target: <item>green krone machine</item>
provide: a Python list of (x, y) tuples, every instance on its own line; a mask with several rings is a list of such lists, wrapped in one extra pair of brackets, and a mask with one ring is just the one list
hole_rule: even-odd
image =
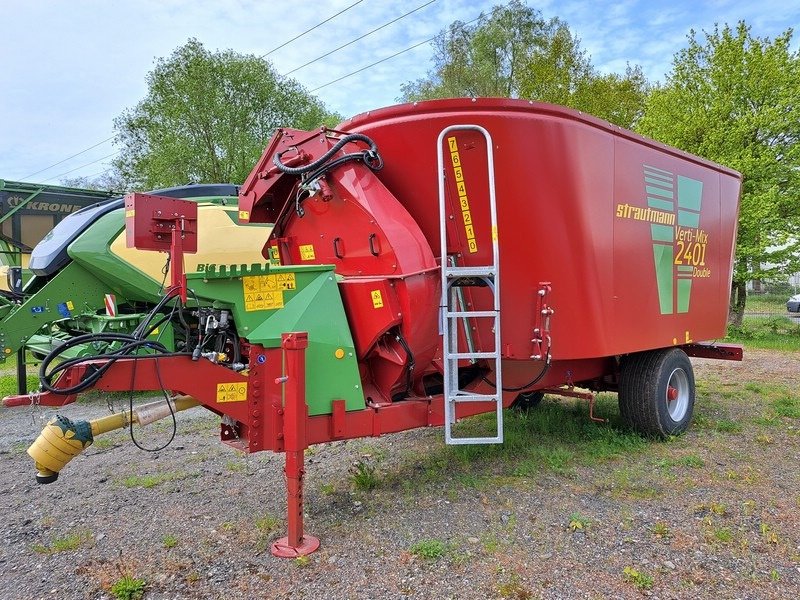
[[(33, 275), (17, 300), (0, 299), (0, 361), (16, 353), (23, 359), (26, 350), (40, 357), (84, 334), (131, 333), (162, 299), (170, 268), (166, 253), (143, 252), (126, 246), (124, 220), (124, 201), (120, 198), (97, 203), (69, 215), (59, 222), (33, 250), (28, 265)], [(265, 262), (260, 252), (269, 233), (269, 225), (239, 225), (236, 200), (237, 186), (221, 184), (185, 186), (152, 192), (161, 196), (190, 199), (198, 201), (198, 252), (186, 255), (184, 268), (188, 272), (218, 271), (218, 265), (249, 265)], [(190, 328), (197, 328), (197, 322), (183, 322), (165, 306), (155, 328), (151, 326), (147, 337), (173, 350), (180, 350)], [(101, 336), (91, 343), (70, 345), (61, 354), (62, 359), (93, 355), (107, 350)], [(196, 295), (191, 299), (198, 308), (213, 305), (213, 299)], [(25, 393), (24, 361), (20, 360), (20, 393)]]

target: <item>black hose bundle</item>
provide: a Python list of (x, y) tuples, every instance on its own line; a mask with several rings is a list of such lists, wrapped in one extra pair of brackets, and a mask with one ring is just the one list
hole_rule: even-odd
[[(366, 135), (355, 133), (345, 135), (320, 158), (307, 165), (296, 167), (287, 166), (281, 160), (282, 155), (289, 150), (275, 154), (273, 161), (274, 165), (284, 173), (291, 175), (300, 175), (304, 181), (313, 181), (337, 166), (350, 161), (361, 161), (374, 172), (380, 170), (384, 164), (374, 141)], [(356, 141), (364, 142), (370, 148), (354, 153), (346, 154), (333, 160), (329, 160), (347, 144)]]

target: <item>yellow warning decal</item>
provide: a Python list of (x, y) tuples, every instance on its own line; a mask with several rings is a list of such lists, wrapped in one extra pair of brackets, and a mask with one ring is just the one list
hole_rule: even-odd
[(135, 217), (135, 210), (128, 210), (126, 211), (125, 212), (125, 218)]
[(247, 382), (238, 382), (234, 383), (217, 383), (216, 400), (218, 403), (233, 402), (242, 402), (247, 400)]
[(279, 309), (284, 307), (284, 291), (296, 290), (296, 279), (294, 273), (280, 273), (276, 274), (253, 276), (246, 276), (242, 278), (242, 282), (245, 310), (249, 311)]
[(250, 215), (249, 211), (241, 210), (240, 210), (238, 214), (239, 219), (245, 221), (249, 220), (250, 216)]
[(68, 300), (67, 302), (66, 300), (66, 305), (67, 309), (71, 311), (74, 310), (74, 304), (72, 301)]
[[(457, 149), (458, 147), (456, 136), (452, 136), (447, 139), (449, 148), (451, 153), (451, 160), (456, 183), (456, 187), (459, 198), (460, 206), (465, 229), (469, 253), (476, 253), (478, 249), (477, 243), (475, 237), (467, 194), (466, 182), (464, 180), (463, 169), (461, 165), (460, 156)], [(497, 233), (493, 231), (493, 237)]]
[(375, 309), (381, 308), (384, 306), (381, 291), (379, 290), (373, 290), (371, 293), (372, 302)]
[(314, 246), (310, 244), (304, 245), (299, 246), (299, 249), (301, 260), (306, 261), (315, 259), (315, 255)]

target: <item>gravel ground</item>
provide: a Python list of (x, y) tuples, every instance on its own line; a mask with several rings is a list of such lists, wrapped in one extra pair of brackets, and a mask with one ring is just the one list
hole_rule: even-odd
[[(218, 442), (218, 424), (200, 408), (179, 415), (177, 436), (169, 447), (155, 454), (136, 450), (125, 431), (109, 434), (66, 467), (57, 483), (39, 487), (25, 449), (52, 413), (43, 409), (0, 409), (0, 472), (0, 595), (3, 599), (64, 598), (112, 598), (111, 587), (125, 575), (145, 581), (145, 599), (190, 598), (311, 598), (318, 599), (541, 598), (800, 598), (800, 418), (786, 417), (764, 421), (765, 404), (740, 401), (737, 390), (747, 389), (758, 397), (763, 386), (784, 386), (797, 399), (800, 354), (749, 351), (743, 364), (696, 360), (695, 367), (703, 398), (698, 407), (698, 423), (684, 437), (588, 467), (579, 466), (563, 474), (546, 470), (531, 478), (496, 476), (476, 485), (455, 477), (427, 478), (419, 458), (442, 450), (440, 429), (418, 430), (377, 439), (331, 443), (308, 451), (306, 487), (306, 530), (322, 539), (321, 549), (304, 561), (273, 558), (268, 544), (285, 533), (284, 457), (265, 453), (245, 457)], [(352, 469), (357, 461), (368, 461), (387, 482), (369, 492), (354, 487)], [(63, 409), (69, 418), (94, 418), (108, 412), (103, 399)], [(141, 431), (141, 443), (154, 445), (168, 438), (171, 428), (162, 423)], [(440, 557), (421, 558), (414, 545)]]

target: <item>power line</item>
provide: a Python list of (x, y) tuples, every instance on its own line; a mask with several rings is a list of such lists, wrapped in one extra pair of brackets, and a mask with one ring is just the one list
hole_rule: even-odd
[[(436, 35), (397, 52), (389, 56), (374, 62), (340, 77), (310, 90), (309, 93), (313, 93), (328, 86), (343, 80), (396, 57), (420, 46), (436, 39)], [(479, 19), (483, 16), (482, 14), (470, 21), (463, 24), (468, 25), (480, 20)]]
[(48, 170), (73, 158), (80, 155), (113, 139), (116, 136), (112, 136), (87, 148), (49, 166), (33, 173), (22, 178), (22, 180), (26, 180), (31, 177), (38, 174)]
[(356, 2), (326, 19), (276, 47), (260, 56), (261, 59), (273, 53), (314, 30), (361, 3), (364, 0), (357, 0)]
[(283, 75), (287, 76), (328, 56), (344, 48), (353, 44), (382, 29), (408, 16), (428, 6), (437, 0), (429, 0), (428, 2), (386, 23), (328, 52), (295, 68)]
[[(326, 19), (276, 47), (260, 56), (261, 59), (273, 53), (328, 22), (364, 1), (365, 0), (357, 0), (357, 1)], [(46, 171), (73, 158), (82, 154), (113, 139), (114, 135), (87, 148), (64, 159), (23, 177), (23, 181), (33, 176)], [(77, 168), (57, 176), (45, 180), (45, 182), (70, 173), (82, 167)], [(107, 156), (114, 156), (112, 154)]]
[(111, 157), (121, 153), (122, 149), (112, 153), (90, 162), (79, 166), (61, 174), (51, 177), (40, 182), (40, 183), (44, 183), (51, 180), (56, 179), (73, 172)]

